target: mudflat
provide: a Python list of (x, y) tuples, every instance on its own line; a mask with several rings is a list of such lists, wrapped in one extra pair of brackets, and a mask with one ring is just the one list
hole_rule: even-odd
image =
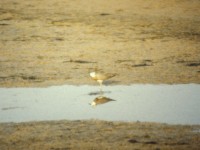
[(46, 121), (40, 122), (18, 123), (6, 123), (0, 124), (0, 146), (1, 150), (11, 149), (15, 150), (30, 149), (60, 150), (81, 149), (87, 150), (90, 149), (95, 149), (99, 150), (106, 149), (113, 150), (117, 149), (122, 150), (129, 149), (127, 150), (138, 149), (165, 149), (169, 150), (174, 149), (190, 149), (194, 149), (198, 150), (200, 145), (200, 126), (198, 125), (188, 126), (190, 125), (172, 125), (156, 123), (134, 122), (132, 123), (103, 121), (97, 120), (93, 120), (83, 121), (79, 120), (75, 121), (68, 121), (65, 120), (61, 121)]
[(199, 11), (200, 2), (197, 0), (187, 1), (171, 0), (167, 1), (161, 0), (157, 1), (131, 0), (109, 0), (111, 1), (99, 0), (95, 1), (89, 0), (83, 1), (55, 0), (49, 1), (45, 0), (41, 1), (20, 1), (10, 0), (0, 2), (0, 30), (1, 34), (0, 39), (0, 86), (8, 87), (19, 86), (45, 86), (65, 84), (91, 84), (95, 83), (89, 77), (89, 72), (93, 70), (100, 70), (107, 73), (115, 73), (118, 75), (112, 80), (112, 84), (154, 83), (200, 83), (200, 22)]
[[(168, 84), (187, 83), (200, 83), (200, 1), (198, 0), (156, 0), (108, 0), (98, 0), (94, 1), (90, 0), (79, 1), (61, 0), (45, 0), (25, 1), (8, 0), (0, 2), (0, 87), (32, 87), (57, 85), (66, 84), (97, 84), (89, 78), (89, 72), (93, 70), (100, 70), (107, 73), (113, 73), (118, 74), (108, 83), (116, 84), (150, 83), (155, 84), (164, 83)], [(51, 121), (20, 123), (0, 123), (0, 149), (53, 149), (57, 150), (78, 149), (186, 149), (198, 149), (200, 146), (200, 125), (172, 125), (155, 123), (135, 122), (110, 122), (97, 120), (79, 121)]]

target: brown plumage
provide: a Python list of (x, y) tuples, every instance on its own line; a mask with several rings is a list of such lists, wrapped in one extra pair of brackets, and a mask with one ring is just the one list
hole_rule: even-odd
[(95, 98), (91, 104), (92, 106), (96, 106), (97, 105), (106, 103), (112, 101), (116, 101), (107, 97), (101, 96), (99, 96)]
[(116, 74), (107, 73), (105, 74), (103, 73), (91, 72), (90, 75), (91, 76), (93, 80), (96, 80), (100, 85), (100, 89), (102, 93), (102, 87), (103, 81), (111, 78), (115, 76)]
[(111, 78), (115, 76), (115, 74), (111, 74), (109, 73), (105, 74), (101, 73), (91, 72), (90, 75), (92, 78), (93, 79), (97, 81), (98, 80), (102, 80), (103, 81)]
[(99, 84), (102, 84), (104, 80), (110, 79), (111, 78), (115, 76), (117, 74), (106, 73), (108, 74), (93, 72), (91, 72), (90, 75), (92, 78), (92, 79), (96, 80)]

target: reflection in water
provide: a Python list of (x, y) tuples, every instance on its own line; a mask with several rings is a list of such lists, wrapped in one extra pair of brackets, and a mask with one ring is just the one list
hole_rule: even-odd
[[(92, 92), (93, 90), (97, 91), (100, 87), (87, 85), (75, 86), (71, 85), (55, 86), (44, 88), (0, 88), (0, 122), (21, 122), (32, 121), (55, 120), (73, 120), (96, 119), (114, 121), (141, 121), (158, 122), (174, 124), (200, 124), (200, 99), (199, 101), (200, 93), (200, 84), (161, 85), (139, 84), (137, 85), (132, 85), (128, 86), (124, 85), (108, 86), (104, 86), (104, 91), (103, 95), (97, 92)], [(92, 109), (88, 103), (91, 103), (91, 99), (95, 101), (92, 105), (108, 102), (104, 105)], [(95, 94), (87, 94), (89, 93), (97, 93)], [(110, 102), (115, 99), (117, 101)]]
[(95, 98), (92, 103), (89, 103), (93, 106), (95, 106), (100, 104), (104, 104), (108, 102), (115, 101), (117, 101), (110, 98), (103, 96), (99, 96)]

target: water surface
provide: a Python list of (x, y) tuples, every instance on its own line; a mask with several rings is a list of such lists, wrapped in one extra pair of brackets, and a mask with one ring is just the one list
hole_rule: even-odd
[[(0, 122), (23, 122), (30, 121), (53, 120), (58, 120), (65, 119), (69, 120), (86, 119), (98, 119), (114, 121), (145, 121), (166, 123), (175, 124), (200, 124), (200, 85), (196, 84), (165, 85), (151, 85), (147, 84), (143, 85), (140, 84), (134, 85), (127, 86), (123, 85), (111, 86), (103, 86), (104, 94), (102, 95), (99, 92), (99, 87), (86, 85), (77, 86), (71, 85), (55, 86), (44, 88), (0, 88)], [(100, 95), (113, 100), (94, 106), (89, 105), (94, 99), (100, 96)]]

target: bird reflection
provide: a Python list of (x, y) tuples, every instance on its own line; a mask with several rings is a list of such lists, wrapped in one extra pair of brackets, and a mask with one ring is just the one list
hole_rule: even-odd
[(91, 106), (95, 106), (100, 104), (104, 104), (108, 102), (115, 101), (117, 101), (112, 99), (101, 95), (101, 96), (96, 97), (90, 104)]

